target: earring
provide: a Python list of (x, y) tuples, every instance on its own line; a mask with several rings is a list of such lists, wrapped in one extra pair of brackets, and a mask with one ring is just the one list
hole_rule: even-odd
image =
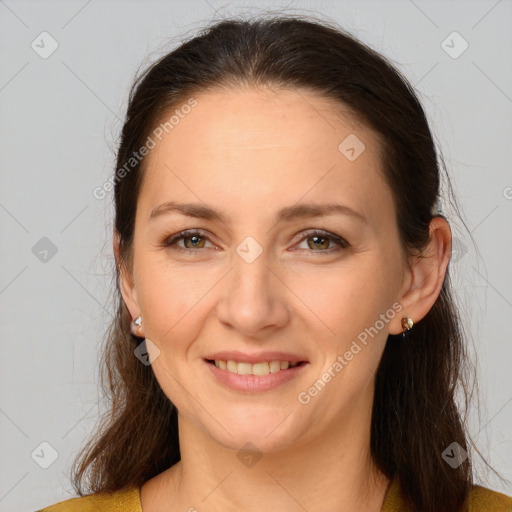
[[(141, 316), (138, 316), (133, 322), (134, 325), (137, 330), (140, 333), (141, 330), (142, 320)], [(137, 334), (133, 333), (135, 336), (139, 336), (141, 334)]]
[(402, 331), (402, 336), (404, 340), (405, 338), (405, 332), (411, 330), (414, 324), (413, 320), (411, 318), (407, 317), (402, 317), (401, 321)]

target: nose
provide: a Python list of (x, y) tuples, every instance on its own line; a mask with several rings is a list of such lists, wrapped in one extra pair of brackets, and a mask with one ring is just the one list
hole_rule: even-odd
[(236, 254), (231, 270), (225, 278), (222, 296), (217, 306), (217, 314), (219, 321), (230, 328), (238, 331), (242, 336), (254, 338), (268, 336), (271, 330), (281, 328), (289, 321), (289, 309), (287, 303), (287, 298), (290, 292), (283, 282), (283, 279), (269, 264), (264, 251), (257, 259), (249, 263)]

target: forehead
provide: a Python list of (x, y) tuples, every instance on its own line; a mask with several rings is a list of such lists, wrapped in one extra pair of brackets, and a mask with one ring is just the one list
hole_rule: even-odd
[[(356, 208), (368, 217), (381, 215), (383, 212), (372, 211), (372, 206), (384, 198), (390, 202), (391, 197), (381, 171), (381, 145), (377, 134), (365, 126), (338, 102), (305, 90), (287, 89), (274, 90), (250, 87), (250, 88), (207, 92), (195, 95), (196, 107), (184, 109), (146, 157), (143, 184), (139, 200), (146, 213), (159, 204), (171, 200), (201, 201), (217, 207), (233, 205), (234, 211), (267, 208), (276, 210), (304, 199), (316, 202), (343, 202)], [(180, 113), (180, 105), (176, 105), (173, 111), (163, 118), (164, 123), (176, 110)]]

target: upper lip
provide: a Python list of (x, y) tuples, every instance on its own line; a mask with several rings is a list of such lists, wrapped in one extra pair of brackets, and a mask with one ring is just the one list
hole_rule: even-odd
[(300, 356), (289, 353), (277, 351), (269, 351), (249, 354), (237, 351), (222, 351), (220, 352), (213, 353), (205, 357), (206, 360), (222, 360), (226, 361), (231, 360), (237, 362), (243, 362), (255, 364), (261, 362), (267, 362), (275, 360), (294, 362), (308, 361), (305, 358)]

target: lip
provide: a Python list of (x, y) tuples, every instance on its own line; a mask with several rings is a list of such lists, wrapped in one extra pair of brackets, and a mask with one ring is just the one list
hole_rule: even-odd
[(269, 362), (274, 360), (294, 362), (309, 362), (306, 358), (286, 352), (270, 351), (248, 354), (237, 351), (221, 351), (208, 355), (203, 359), (208, 360), (222, 360), (226, 361), (231, 360), (238, 362), (242, 362), (254, 364), (261, 362)]
[(231, 389), (248, 392), (263, 392), (271, 390), (290, 381), (298, 376), (310, 364), (306, 362), (295, 367), (262, 376), (248, 375), (239, 375), (216, 367), (213, 363), (209, 363), (205, 358), (204, 363), (216, 380), (225, 386)]

